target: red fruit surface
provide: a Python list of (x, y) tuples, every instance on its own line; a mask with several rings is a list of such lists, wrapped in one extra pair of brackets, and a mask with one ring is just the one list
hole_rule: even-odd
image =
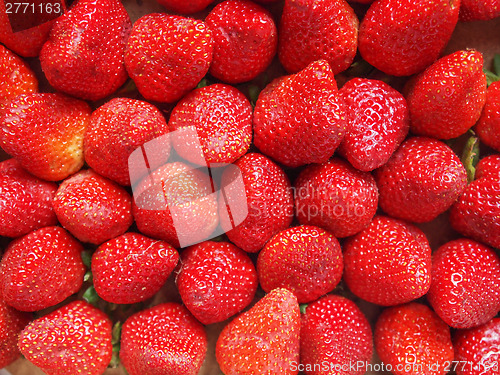
[(206, 241), (190, 247), (181, 253), (181, 264), (176, 277), (176, 283), (183, 302), (190, 312), (202, 323), (206, 325), (223, 321), (245, 309), (252, 301), (258, 286), (257, 273), (251, 260), (245, 252), (228, 242), (220, 242)]
[(158, 375), (162, 374), (177, 375), (197, 375), (204, 360), (207, 348), (207, 340), (204, 328), (188, 311), (184, 306), (176, 303), (165, 303), (134, 314), (123, 324), (121, 339), (120, 360), (129, 375)]
[(280, 232), (272, 238), (260, 252), (257, 261), (257, 271), (262, 289), (267, 292), (280, 287), (285, 288), (295, 294), (299, 303), (306, 303), (315, 300), (334, 289), (340, 281), (342, 276), (343, 264), (342, 252), (338, 240), (330, 233), (318, 227), (306, 225), (290, 228)]
[(164, 6), (168, 9), (173, 11), (177, 13), (185, 14), (189, 14), (194, 13), (201, 11), (211, 4), (215, 0), (191, 0), (187, 1), (183, 0), (157, 0), (160, 4)]
[(499, 152), (500, 152), (500, 81), (495, 81), (487, 89), (485, 105), (484, 106), (481, 115), (474, 128), (477, 135), (483, 143)]
[(500, 16), (500, 0), (461, 0), (460, 5), (459, 21), (466, 21), (490, 20)]
[(17, 343), (18, 343), (18, 335), (30, 321), (33, 317), (28, 313), (20, 312), (9, 306), (2, 300), (0, 298), (0, 368), (3, 368), (13, 362), (21, 356)]
[(310, 64), (307, 68), (296, 74), (275, 80), (260, 93), (254, 112), (253, 124), (254, 128), (254, 144), (263, 153), (288, 167), (296, 167), (312, 163), (319, 163), (326, 162), (332, 155), (342, 140), (346, 126), (346, 117), (344, 104), (337, 89), (337, 85), (332, 71), (325, 60), (320, 60)]

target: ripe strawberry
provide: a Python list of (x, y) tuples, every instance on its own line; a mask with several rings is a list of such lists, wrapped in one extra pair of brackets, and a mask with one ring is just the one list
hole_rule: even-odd
[(257, 270), (261, 286), (264, 291), (269, 292), (276, 288), (285, 288), (295, 294), (299, 303), (306, 303), (315, 300), (334, 289), (340, 281), (342, 276), (343, 264), (342, 252), (338, 240), (330, 233), (318, 227), (305, 225), (287, 229), (278, 233), (269, 241), (259, 254), (257, 262)]
[(500, 16), (500, 0), (461, 0), (460, 7), (459, 20), (462, 21), (490, 20)]
[[(347, 298), (335, 295), (328, 295), (310, 304), (302, 316), (300, 338), (300, 359), (306, 375), (335, 374), (363, 375), (367, 370), (363, 366), (359, 366), (360, 363), (370, 363), (373, 350), (372, 332), (368, 321), (356, 304)], [(353, 371), (335, 371), (335, 368), (350, 368), (354, 363), (357, 369)], [(320, 370), (316, 369), (318, 365), (330, 367), (327, 371), (325, 367)]]
[(356, 234), (367, 226), (377, 211), (378, 191), (374, 178), (370, 173), (358, 171), (346, 162), (337, 158), (333, 158), (326, 163), (311, 165), (305, 168), (300, 174), (295, 182), (295, 202), (296, 216), (301, 224), (309, 224), (321, 227), (329, 231), (336, 237), (346, 237)]
[(481, 115), (474, 128), (478, 136), (483, 143), (499, 152), (500, 152), (500, 81), (495, 81), (487, 89), (485, 105), (484, 106)]
[(256, 375), (258, 374), (283, 375), (299, 374), (290, 364), (294, 362), (299, 364), (300, 312), (296, 297), (286, 289), (275, 289), (261, 299), (249, 310), (243, 313), (228, 324), (220, 334), (216, 344), (216, 358), (221, 370), (225, 375), (236, 374)]
[(344, 136), (346, 124), (344, 105), (337, 88), (333, 73), (326, 61), (321, 60), (312, 63), (306, 68), (297, 74), (275, 80), (260, 93), (255, 109), (253, 122), (255, 135), (254, 140), (255, 146), (266, 155), (289, 167), (296, 167), (312, 163), (321, 163), (327, 161), (332, 155)]
[(408, 87), (408, 91), (406, 96), (410, 113), (410, 128), (413, 133), (443, 139), (455, 138), (463, 134), (474, 125), (479, 118), (486, 99), (486, 77), (483, 71), (483, 58), (480, 52), (472, 50), (458, 51), (442, 58), (433, 64), (411, 82)]
[(234, 84), (251, 80), (267, 69), (276, 53), (278, 41), (277, 29), (271, 14), (259, 5), (247, 0), (227, 0), (217, 5), (208, 15), (205, 20), (208, 27), (212, 30), (214, 41), (213, 59), (210, 68), (210, 74), (223, 81)]
[[(182, 158), (196, 164), (206, 165), (216, 163), (232, 163), (247, 152), (252, 140), (252, 108), (247, 98), (238, 90), (232, 86), (221, 84), (215, 84), (194, 90), (183, 98), (174, 108), (171, 113), (168, 125), (171, 132), (176, 131), (174, 145), (177, 152)], [(188, 142), (183, 134), (187, 131), (196, 132), (199, 141), (202, 149), (199, 154), (193, 148), (192, 142)]]
[(121, 339), (120, 359), (129, 375), (159, 374), (180, 375), (197, 375), (204, 360), (207, 348), (207, 340), (204, 328), (188, 311), (184, 306), (176, 303), (165, 303), (132, 315), (123, 325)]
[(192, 0), (188, 1), (182, 0), (157, 0), (159, 4), (174, 12), (184, 14), (189, 14), (198, 12), (203, 10), (215, 0)]
[(0, 298), (0, 368), (3, 368), (16, 360), (21, 354), (17, 346), (19, 334), (30, 321), (32, 317), (29, 313), (20, 312), (9, 306)]
[(354, 78), (346, 83), (341, 89), (340, 93), (346, 104), (347, 124), (345, 137), (339, 147), (339, 153), (345, 157), (355, 168), (364, 171), (370, 171), (379, 167), (386, 163), (390, 157), (407, 135), (409, 127), (409, 115), (406, 101), (400, 93), (382, 81), (359, 78)]
[(439, 248), (433, 255), (432, 262), (431, 286), (427, 296), (430, 303), (438, 315), (450, 326), (456, 328), (471, 328), (485, 323), (495, 316), (500, 310), (500, 260), (493, 249), (469, 239), (459, 239), (447, 243)]
[(417, 227), (399, 220), (377, 215), (367, 228), (348, 240), (344, 247), (344, 260), (345, 264), (344, 279), (350, 290), (359, 297), (376, 304), (386, 306), (396, 305), (406, 303), (425, 295), (430, 287), (431, 279), (431, 249), (424, 233)]
[[(248, 214), (242, 223), (234, 227), (232, 221), (225, 215), (221, 215), (221, 225), (230, 240), (240, 248), (248, 252), (258, 252), (270, 238), (280, 231), (289, 227), (293, 218), (293, 198), (288, 178), (281, 168), (266, 157), (257, 153), (249, 153), (234, 163), (241, 172), (245, 189), (248, 210)], [(222, 179), (222, 186), (227, 186), (229, 181), (233, 180), (233, 174), (231, 170), (225, 170)], [(219, 212), (226, 212), (226, 202), (221, 199), (219, 203)]]
[(176, 277), (176, 283), (183, 302), (191, 313), (202, 323), (206, 325), (223, 321), (241, 311), (252, 302), (258, 285), (257, 273), (251, 260), (245, 252), (228, 242), (218, 242), (206, 241), (190, 247), (181, 253), (181, 265)]
[(449, 327), (427, 306), (415, 302), (388, 308), (382, 312), (376, 323), (374, 335), (375, 347), (381, 361), (392, 368), (391, 372), (396, 375), (425, 374), (445, 375), (454, 355)]
[(422, 71), (436, 60), (448, 42), (458, 20), (460, 1), (436, 0), (381, 0), (373, 3), (368, 10), (360, 25), (358, 47), (362, 57), (369, 63), (387, 74), (398, 76), (408, 76)]
[(119, 0), (78, 0), (72, 8), (58, 19), (51, 30), (50, 37), (44, 45), (40, 54), (41, 67), (50, 84), (58, 90), (77, 97), (88, 100), (99, 100), (109, 95), (118, 89), (128, 78), (124, 63), (124, 56), (125, 48), (132, 26), (130, 19), (125, 9)]
[(100, 244), (124, 233), (129, 228), (133, 221), (132, 212), (132, 199), (126, 190), (91, 170), (84, 170), (63, 181), (59, 187), (53, 201), (54, 210), (61, 225), (80, 241), (95, 244)]
[(0, 264), (0, 293), (7, 304), (21, 311), (37, 311), (57, 304), (78, 291), (82, 285), (85, 269), (80, 255), (83, 249), (81, 244), (60, 227), (45, 227), (13, 241), (8, 246)]
[(112, 357), (111, 328), (111, 321), (103, 312), (83, 301), (74, 301), (28, 324), (19, 336), (19, 347), (23, 355), (31, 362), (42, 369), (48, 375), (69, 375), (78, 374), (99, 375), (105, 371)]
[(179, 16), (155, 13), (143, 16), (135, 22), (125, 51), (125, 64), (129, 75), (134, 81), (140, 93), (148, 100), (171, 103), (176, 101), (196, 87), (199, 82), (208, 71), (212, 58), (213, 44), (212, 35), (204, 22)]
[(313, 2), (306, 0), (286, 0), (281, 18), (279, 30), (279, 60), (288, 72), (295, 73), (305, 68), (314, 61), (321, 59), (328, 61), (333, 73), (337, 74), (347, 69), (353, 62), (357, 49), (358, 26), (359, 22), (357, 17), (350, 5), (344, 0), (322, 0)]
[(464, 190), (467, 184), (467, 178), (465, 168), (455, 153), (444, 143), (434, 139), (422, 137), (411, 137), (402, 143), (385, 165), (375, 171), (375, 177), (380, 194), (380, 207), (390, 216), (418, 223), (431, 221), (450, 207)]
[(83, 136), (90, 118), (90, 108), (85, 102), (59, 94), (45, 93), (35, 93), (19, 96), (11, 101), (0, 114), (0, 146), (8, 153), (19, 161), (22, 167), (37, 177), (51, 181), (61, 180), (78, 171), (83, 165)]

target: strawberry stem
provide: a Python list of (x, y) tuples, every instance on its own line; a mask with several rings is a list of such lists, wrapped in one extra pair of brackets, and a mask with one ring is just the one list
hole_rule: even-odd
[(467, 141), (465, 146), (463, 150), (461, 160), (464, 165), (466, 170), (469, 183), (473, 181), (475, 176), (476, 166), (479, 160), (479, 138), (475, 134), (475, 133), (471, 131), (471, 135)]

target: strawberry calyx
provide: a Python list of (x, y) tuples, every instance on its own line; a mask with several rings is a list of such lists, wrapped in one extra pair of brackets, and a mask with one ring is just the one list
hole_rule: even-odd
[(299, 306), (300, 312), (301, 314), (305, 314), (306, 312), (306, 310), (308, 306), (308, 304), (300, 304)]
[(483, 70), (486, 76), (487, 80), (487, 86), (490, 86), (493, 82), (500, 81), (500, 54), (496, 54), (494, 55), (493, 64), (493, 71), (492, 71), (485, 69)]
[(465, 167), (467, 173), (467, 177), (468, 183), (472, 182), (475, 177), (476, 167), (479, 160), (480, 149), (479, 148), (479, 139), (473, 131), (469, 129), (470, 136), (467, 141), (462, 152), (461, 160)]
[(108, 368), (116, 368), (119, 366), (120, 362), (119, 358), (120, 346), (121, 333), (123, 324), (121, 321), (117, 321), (113, 326), (112, 331), (112, 358), (108, 366)]

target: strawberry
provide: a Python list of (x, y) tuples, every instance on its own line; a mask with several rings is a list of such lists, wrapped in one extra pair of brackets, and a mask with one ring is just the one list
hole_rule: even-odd
[(369, 63), (378, 69), (388, 74), (398, 76), (408, 76), (422, 71), (436, 60), (448, 42), (458, 20), (460, 1), (436, 0), (381, 0), (373, 3), (368, 10), (360, 25), (358, 47), (362, 57)]
[(481, 53), (473, 50), (459, 51), (441, 58), (410, 82), (406, 96), (410, 113), (410, 128), (413, 133), (442, 139), (455, 138), (463, 134), (474, 125), (479, 118), (486, 99), (486, 77), (483, 71), (483, 58)]
[(267, 69), (276, 53), (278, 41), (277, 29), (271, 14), (259, 5), (247, 0), (227, 0), (217, 5), (208, 15), (204, 21), (213, 33), (214, 43), (213, 59), (209, 71), (211, 75), (225, 82), (235, 84), (251, 80)]
[[(221, 225), (230, 240), (240, 248), (251, 253), (258, 252), (270, 238), (280, 231), (289, 227), (293, 218), (293, 198), (288, 178), (281, 168), (266, 157), (257, 153), (248, 153), (233, 164), (240, 169), (244, 185), (248, 210), (248, 214), (240, 224), (234, 227), (232, 221), (225, 215), (221, 215)], [(222, 186), (229, 186), (228, 182), (233, 181), (234, 176), (232, 170), (226, 170), (222, 177)], [(219, 212), (225, 212), (226, 201), (219, 199)]]
[(258, 374), (283, 375), (299, 374), (297, 370), (292, 368), (291, 363), (299, 363), (300, 317), (299, 307), (296, 297), (286, 289), (275, 289), (261, 299), (249, 310), (243, 313), (225, 326), (218, 338), (216, 345), (216, 358), (221, 370), (225, 375), (236, 374), (256, 375)]
[(132, 199), (126, 190), (91, 170), (83, 170), (63, 181), (59, 187), (53, 201), (54, 210), (61, 225), (80, 241), (95, 244), (100, 244), (125, 232), (133, 222), (132, 211)]
[(311, 63), (317, 60), (324, 59), (328, 62), (335, 75), (347, 69), (352, 63), (356, 54), (358, 37), (358, 18), (349, 4), (344, 0), (321, 0), (312, 2), (307, 0), (286, 0), (282, 14), (279, 29), (279, 59), (286, 70), (291, 73), (295, 73), (305, 68)]
[(176, 250), (166, 242), (151, 239), (140, 234), (128, 232), (104, 243), (95, 251), (92, 257), (92, 266), (93, 284), (98, 295), (107, 302), (122, 304), (130, 304), (143, 301), (151, 297), (158, 292), (174, 269), (178, 261), (179, 256)]
[(444, 143), (434, 139), (423, 137), (411, 137), (404, 141), (385, 165), (375, 171), (375, 177), (380, 194), (380, 206), (388, 215), (405, 220), (421, 223), (431, 221), (450, 207), (464, 190), (467, 184), (467, 177), (465, 168), (453, 150)]
[(460, 4), (459, 21), (466, 21), (489, 20), (496, 18), (500, 16), (500, 0), (461, 0)]
[(90, 108), (85, 102), (59, 94), (45, 93), (34, 93), (18, 96), (9, 103), (0, 114), (0, 146), (8, 153), (19, 161), (22, 167), (37, 177), (51, 181), (59, 181), (78, 171), (83, 165), (83, 136), (90, 118)]
[(49, 38), (42, 48), (40, 55), (41, 66), (50, 84), (58, 90), (77, 97), (88, 100), (99, 100), (109, 95), (118, 89), (127, 79), (127, 74), (124, 63), (124, 56), (125, 48), (132, 26), (130, 19), (125, 9), (119, 0), (78, 0), (71, 9), (58, 19), (51, 30)]
[(485, 105), (484, 106), (481, 115), (474, 128), (477, 135), (483, 143), (499, 152), (500, 152), (500, 81), (495, 81), (487, 89)]
[(189, 14), (194, 13), (201, 11), (211, 4), (215, 0), (192, 0), (188, 1), (182, 0), (158, 0), (156, 1), (168, 9), (177, 13), (185, 14)]
[[(370, 362), (373, 351), (372, 331), (368, 321), (356, 304), (347, 298), (335, 295), (328, 295), (308, 305), (302, 316), (300, 338), (300, 359), (306, 375), (334, 374), (344, 374), (361, 375), (366, 372), (364, 364)], [(356, 369), (350, 370), (354, 363)], [(317, 370), (319, 365), (323, 366), (321, 370)], [(334, 369), (347, 369), (340, 371)]]
[[(174, 145), (178, 154), (185, 160), (198, 164), (205, 165), (217, 163), (231, 163), (246, 153), (252, 141), (252, 108), (247, 98), (238, 90), (232, 86), (221, 84), (216, 84), (194, 90), (183, 98), (172, 110), (168, 125), (171, 132), (176, 131)], [(194, 149), (192, 143), (185, 140), (183, 135), (184, 131), (195, 131), (202, 148), (202, 154), (198, 155)]]
[(448, 242), (442, 246), (433, 254), (432, 263), (431, 286), (427, 296), (428, 300), (438, 315), (450, 326), (456, 328), (471, 328), (485, 323), (495, 316), (500, 310), (500, 260), (494, 250), (473, 240), (463, 238)]
[(191, 313), (202, 323), (206, 325), (223, 321), (241, 311), (251, 303), (255, 294), (258, 284), (257, 273), (251, 260), (245, 252), (228, 242), (218, 242), (206, 241), (190, 247), (181, 253), (181, 263), (176, 278), (176, 283), (183, 302)]
[(344, 257), (345, 263), (344, 280), (351, 291), (359, 297), (376, 304), (386, 306), (396, 305), (406, 303), (425, 295), (430, 287), (431, 279), (431, 249), (424, 233), (415, 226), (390, 217), (376, 216), (372, 221), (369, 226), (346, 242), (344, 248)]
[(213, 45), (212, 34), (204, 22), (179, 16), (153, 13), (144, 16), (135, 22), (125, 52), (125, 64), (129, 75), (134, 81), (140, 93), (148, 100), (171, 103), (176, 101), (193, 89), (208, 71), (212, 59)]
[(184, 306), (176, 303), (165, 303), (137, 313), (128, 318), (122, 327), (120, 359), (129, 375), (142, 375), (146, 374), (157, 375), (163, 374), (176, 375), (197, 375), (204, 360), (207, 348), (207, 340), (204, 328), (188, 311)]
[(45, 227), (13, 241), (8, 246), (0, 264), (0, 293), (7, 304), (21, 311), (37, 311), (57, 304), (78, 291), (82, 285), (85, 269), (80, 255), (83, 250), (82, 245), (72, 237), (63, 229), (59, 227)]
[(257, 270), (261, 286), (264, 291), (269, 292), (274, 289), (282, 287), (294, 293), (299, 303), (306, 303), (315, 300), (334, 289), (342, 277), (343, 263), (343, 257), (339, 242), (332, 234), (320, 228), (313, 226), (305, 225), (287, 229), (276, 234), (266, 245), (259, 254), (257, 262)]
[(30, 321), (32, 317), (30, 313), (20, 312), (9, 306), (5, 302), (0, 299), (0, 369), (5, 367), (20, 357), (21, 354), (17, 346), (19, 334)]
[(54, 183), (43, 181), (31, 175), (23, 169), (15, 159), (10, 159), (0, 163), (0, 236), (15, 237), (24, 235), (34, 230), (47, 226), (55, 225), (58, 222), (52, 206), (52, 201), (58, 186)]
[(78, 374), (99, 375), (105, 371), (112, 357), (111, 328), (111, 321), (103, 312), (83, 301), (74, 301), (28, 324), (19, 336), (19, 347), (22, 353), (27, 359), (40, 368), (48, 375), (74, 375)]
[(319, 226), (329, 231), (336, 237), (346, 237), (354, 235), (366, 227), (374, 216), (377, 209), (378, 191), (374, 178), (370, 173), (358, 171), (346, 162), (337, 158), (333, 158), (326, 163), (311, 165), (305, 168), (299, 175), (295, 183), (295, 210), (296, 216), (301, 224), (307, 224)]
[(391, 366), (391, 372), (396, 375), (425, 374), (446, 374), (454, 355), (449, 327), (430, 309), (425, 305), (413, 302), (408, 304), (388, 308), (382, 312), (376, 323), (374, 334), (375, 347), (380, 359), (387, 369)]
[(407, 135), (409, 127), (409, 115), (406, 101), (400, 93), (382, 81), (359, 78), (350, 79), (341, 89), (340, 93), (346, 104), (347, 124), (345, 136), (339, 147), (339, 153), (343, 156), (357, 169), (364, 171), (370, 171), (379, 167), (386, 163), (390, 157)]
[(275, 80), (260, 93), (255, 109), (253, 122), (255, 135), (254, 142), (256, 147), (262, 152), (288, 167), (296, 167), (312, 163), (321, 163), (327, 161), (332, 155), (344, 136), (346, 124), (344, 104), (337, 89), (337, 85), (332, 72), (327, 62), (322, 59), (312, 63), (306, 68), (297, 74)]

